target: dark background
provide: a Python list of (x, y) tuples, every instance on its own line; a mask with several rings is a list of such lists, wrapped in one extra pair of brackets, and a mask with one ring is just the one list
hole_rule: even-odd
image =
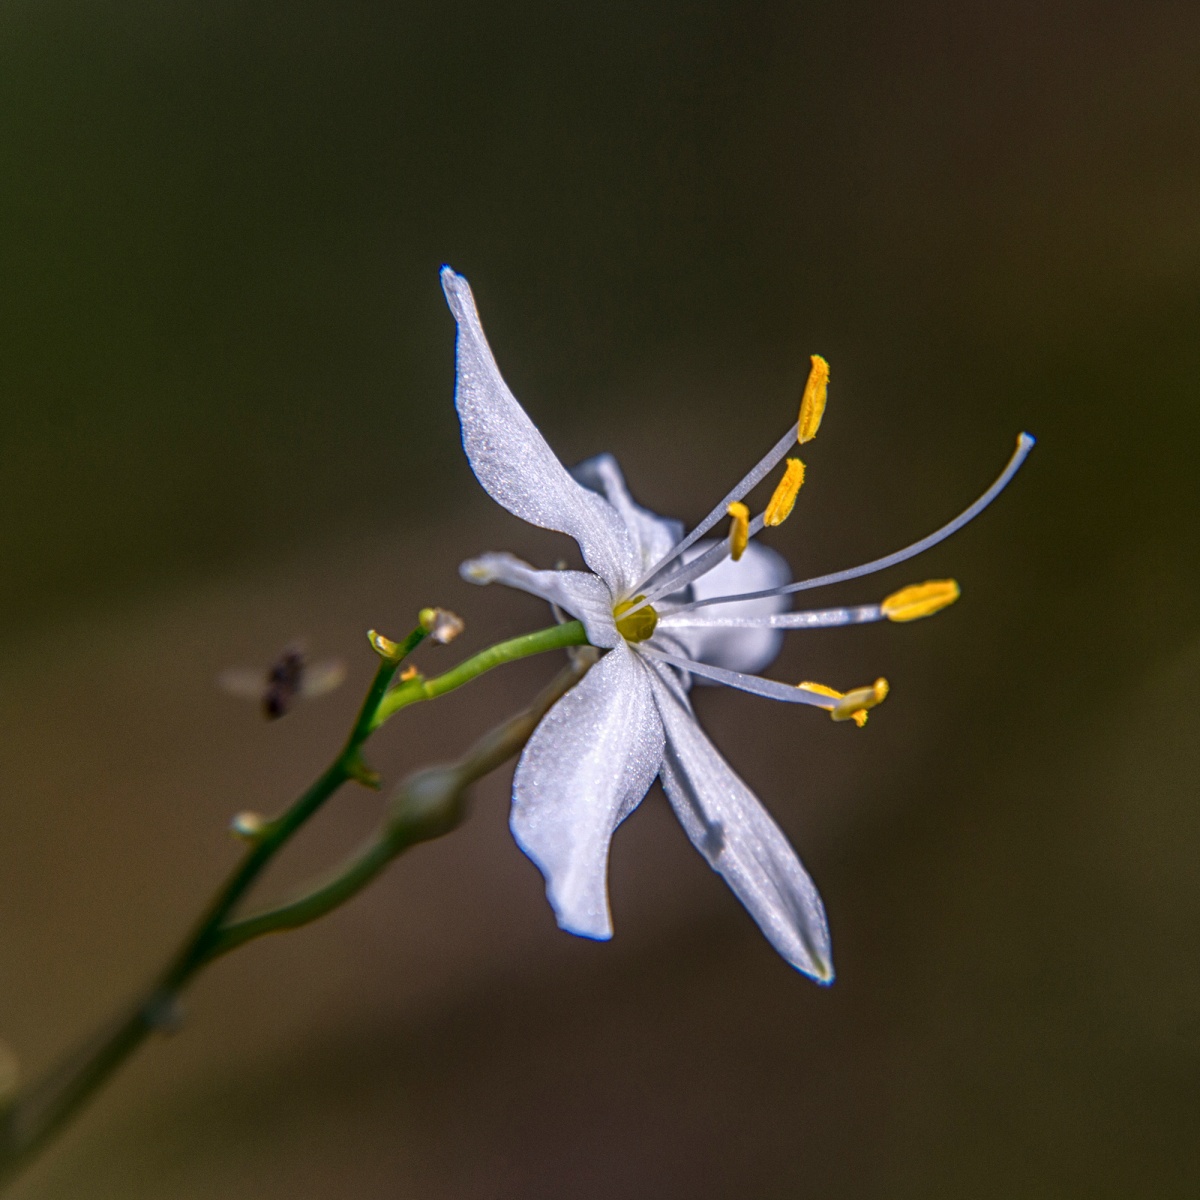
[[(444, 602), (468, 618), (463, 642), (422, 660), (427, 670), (547, 619), (536, 601), (458, 582), (459, 559), (504, 546), (549, 565), (565, 548), (496, 509), (464, 466), (451, 403), (453, 330), (436, 282), (443, 260), (469, 275), (506, 377), (566, 462), (610, 448), (650, 507), (695, 521), (790, 423), (810, 352), (832, 361), (831, 403), (796, 516), (773, 537), (799, 573), (835, 569), (901, 546), (940, 524), (986, 486), (1025, 427), (1040, 443), (1016, 484), (981, 521), (912, 567), (828, 596), (869, 601), (909, 581), (955, 574), (965, 598), (936, 622), (794, 636), (773, 674), (849, 687), (886, 673), (894, 693), (863, 732), (730, 692), (699, 697), (705, 724), (799, 846), (830, 908), (839, 981), (823, 991), (787, 969), (688, 844), (656, 790), (613, 844), (614, 943), (596, 946), (561, 935), (505, 825), (507, 770), (480, 785), (469, 825), (408, 859), (320, 927), (255, 945), (212, 970), (192, 993), (184, 1033), (147, 1049), (15, 1190), (22, 1198), (480, 1197), (1194, 1197), (1200, 1189), (1200, 826), (1193, 710), (1199, 663), (1196, 448), (1200, 414), (1200, 9), (1189, 3), (320, 4), (15, 1), (0, 9), (0, 1033), (33, 1074), (111, 1012), (165, 955), (237, 853), (223, 827), (238, 808), (278, 809), (334, 751), (371, 669), (364, 629), (404, 633), (419, 605)], [(537, 660), (508, 669), (382, 733), (373, 757), (388, 779), (450, 754), (532, 693), (555, 665)], [(212, 685), (222, 666), (267, 661), (295, 635), (351, 663), (349, 685), (270, 728)], [(277, 889), (336, 857), (372, 824), (379, 799), (346, 792), (266, 886)]]

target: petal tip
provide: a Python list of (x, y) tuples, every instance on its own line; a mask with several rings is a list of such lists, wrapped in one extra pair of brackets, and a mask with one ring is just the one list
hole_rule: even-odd
[(459, 575), (464, 581), (481, 586), (489, 584), (495, 581), (495, 573), (490, 556), (485, 555), (463, 561), (459, 567)]
[(612, 939), (613, 933), (610, 923), (606, 921), (602, 923), (582, 922), (572, 920), (561, 914), (556, 918), (560, 929), (575, 936), (598, 942), (606, 942)]
[(461, 320), (473, 303), (473, 297), (468, 281), (447, 264), (442, 266), (439, 273), (441, 285), (448, 304), (456, 320)]
[(823, 987), (832, 987), (836, 977), (831, 963), (820, 963), (815, 968), (804, 971), (814, 982)]

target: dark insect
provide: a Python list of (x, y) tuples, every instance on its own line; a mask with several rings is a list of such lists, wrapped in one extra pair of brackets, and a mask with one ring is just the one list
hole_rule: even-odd
[(284, 649), (274, 663), (265, 671), (248, 668), (228, 668), (218, 676), (219, 686), (229, 694), (259, 702), (265, 719), (276, 719), (285, 715), (297, 699), (312, 699), (332, 691), (343, 682), (346, 672), (344, 663), (339, 660), (324, 660), (309, 664), (302, 645), (294, 644)]

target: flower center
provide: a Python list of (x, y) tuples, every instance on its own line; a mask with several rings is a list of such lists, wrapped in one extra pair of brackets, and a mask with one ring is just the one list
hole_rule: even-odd
[(658, 620), (658, 614), (651, 605), (644, 604), (629, 616), (622, 616), (645, 599), (642, 594), (616, 604), (613, 611), (617, 630), (627, 642), (641, 642), (653, 636)]

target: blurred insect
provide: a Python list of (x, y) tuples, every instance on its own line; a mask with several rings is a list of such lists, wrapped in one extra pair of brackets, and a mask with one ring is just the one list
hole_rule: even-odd
[(292, 644), (284, 649), (274, 663), (265, 670), (235, 667), (222, 671), (218, 677), (218, 685), (229, 694), (258, 702), (266, 719), (276, 719), (285, 715), (297, 699), (313, 699), (332, 691), (342, 683), (346, 674), (345, 664), (337, 658), (308, 663), (302, 644)]

